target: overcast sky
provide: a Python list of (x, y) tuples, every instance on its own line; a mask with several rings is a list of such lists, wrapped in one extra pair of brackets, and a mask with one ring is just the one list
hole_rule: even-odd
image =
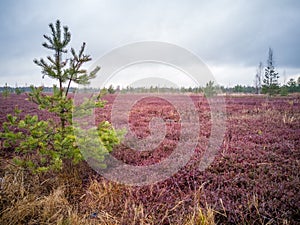
[(194, 53), (206, 63), (213, 73), (219, 84), (226, 86), (232, 86), (236, 84), (253, 85), (256, 68), (261, 60), (265, 65), (268, 54), (268, 48), (272, 47), (274, 53), (275, 65), (283, 81), (284, 70), (287, 78), (300, 76), (300, 1), (277, 0), (269, 1), (256, 0), (240, 1), (229, 0), (219, 1), (173, 1), (154, 1), (128, 0), (124, 1), (78, 0), (63, 1), (55, 0), (48, 1), (38, 0), (5, 0), (0, 2), (0, 41), (1, 45), (0, 64), (0, 87), (7, 83), (12, 86), (30, 84), (51, 86), (55, 81), (48, 79), (42, 79), (40, 68), (33, 63), (33, 59), (43, 57), (52, 53), (42, 47), (43, 34), (49, 34), (49, 23), (55, 23), (56, 19), (60, 19), (63, 25), (68, 25), (72, 35), (71, 46), (78, 50), (84, 40), (87, 44), (86, 52), (95, 60), (115, 48), (130, 43), (140, 41), (162, 41), (178, 45)]

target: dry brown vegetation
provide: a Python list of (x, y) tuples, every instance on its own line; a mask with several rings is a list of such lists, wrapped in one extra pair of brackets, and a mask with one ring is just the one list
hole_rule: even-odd
[[(174, 210), (183, 203), (179, 201), (172, 209), (159, 212), (164, 214), (162, 218), (157, 211), (146, 212), (144, 205), (138, 201), (135, 195), (137, 191), (133, 188), (107, 181), (101, 178), (90, 178), (88, 183), (84, 183), (84, 173), (95, 174), (83, 163), (80, 168), (64, 170), (58, 174), (38, 175), (31, 174), (31, 172), (21, 169), (9, 164), (5, 168), (5, 173), (1, 181), (1, 200), (0, 208), (1, 212), (0, 223), (9, 225), (16, 224), (104, 224), (110, 225), (117, 224), (169, 224), (169, 218), (173, 217)], [(214, 212), (212, 208), (208, 207), (203, 210), (199, 204), (201, 190), (194, 194), (195, 202), (199, 202), (191, 210), (190, 214), (176, 214), (177, 224), (214, 224)]]

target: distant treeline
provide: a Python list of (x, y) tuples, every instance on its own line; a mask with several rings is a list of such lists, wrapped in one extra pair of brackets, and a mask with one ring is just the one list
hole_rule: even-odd
[[(157, 92), (166, 93), (206, 93), (210, 92), (215, 93), (238, 93), (257, 94), (259, 93), (257, 87), (252, 86), (240, 85), (236, 85), (233, 87), (216, 86), (213, 82), (209, 82), (205, 87), (187, 87), (175, 88), (151, 86), (146, 88), (147, 87), (127, 87), (123, 89), (121, 89), (118, 85), (115, 89), (111, 84), (106, 90), (110, 93), (120, 92), (123, 93), (159, 93)], [(285, 95), (291, 93), (300, 92), (300, 85), (296, 83), (289, 83), (286, 85), (284, 85), (280, 87), (280, 93), (278, 94)]]
[[(6, 85), (1, 87), (0, 88), (0, 92), (2, 93), (6, 92), (10, 93), (14, 93), (18, 94), (26, 92), (31, 92), (31, 88), (30, 86), (24, 87), (11, 87)], [(51, 87), (43, 87), (43, 92), (45, 93), (49, 93), (47, 92), (51, 93), (53, 92), (53, 88)], [(70, 90), (70, 92), (75, 92), (76, 88), (71, 87)]]
[[(207, 91), (211, 91), (211, 89), (217, 93), (240, 93), (257, 94), (257, 88), (253, 86), (237, 85), (233, 87), (229, 87), (219, 86), (213, 85), (213, 81), (210, 86), (202, 87), (180, 87), (182, 88), (164, 87), (153, 86), (147, 87), (131, 87), (127, 86), (126, 88), (120, 88), (120, 86), (115, 87), (111, 85), (107, 88), (102, 88), (111, 94), (116, 93), (206, 93)], [(11, 87), (7, 85), (0, 87), (0, 93), (13, 93), (20, 94), (26, 92), (31, 92), (31, 87)], [(291, 83), (288, 85), (281, 86), (281, 90), (280, 94), (283, 95), (290, 93), (300, 92), (300, 85), (296, 83)], [(95, 92), (100, 91), (100, 88), (85, 88), (80, 90), (82, 91)], [(54, 88), (50, 87), (43, 87), (43, 92), (48, 93), (52, 93)], [(77, 88), (71, 87), (69, 91), (74, 94)]]

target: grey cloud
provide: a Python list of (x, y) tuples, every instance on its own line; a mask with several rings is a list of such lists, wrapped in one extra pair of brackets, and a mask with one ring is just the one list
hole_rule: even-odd
[[(7, 65), (0, 67), (0, 86), (4, 81), (4, 75), (26, 76), (37, 72), (36, 66), (32, 63), (32, 59), (42, 57), (49, 53), (42, 48), (41, 44), (43, 40), (42, 35), (49, 32), (47, 25), (57, 19), (61, 19), (62, 23), (69, 26), (73, 36), (71, 45), (78, 49), (83, 41), (87, 41), (87, 51), (96, 59), (112, 49), (132, 42), (149, 40), (169, 42), (188, 49), (196, 54), (206, 62), (213, 67), (222, 66), (226, 68), (238, 66), (255, 67), (259, 61), (266, 62), (268, 48), (273, 47), (276, 64), (279, 68), (295, 69), (300, 68), (300, 61), (297, 57), (300, 51), (300, 16), (299, 12), (300, 6), (300, 1), (261, 1), (257, 0), (251, 1), (162, 1), (98, 1), (94, 0), (82, 1), (77, 0), (69, 1), (39, 1), (35, 0), (21, 1), (11, 0), (13, 1), (0, 1), (0, 34), (1, 48), (4, 53), (0, 55), (1, 64)], [(22, 62), (22, 67), (10, 67), (11, 61)], [(252, 78), (248, 78), (248, 82), (252, 85)], [(239, 81), (238, 76), (231, 79)], [(245, 70), (245, 74), (250, 71)]]

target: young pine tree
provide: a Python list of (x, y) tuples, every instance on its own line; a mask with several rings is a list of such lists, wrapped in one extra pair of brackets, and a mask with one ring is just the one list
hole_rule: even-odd
[(216, 95), (217, 93), (217, 89), (215, 85), (214, 86), (214, 81), (208, 81), (210, 82), (206, 83), (206, 85), (203, 90), (205, 96), (208, 97), (212, 97)]
[[(71, 123), (71, 116), (70, 118), (72, 104), (67, 98), (71, 83), (82, 84), (88, 84), (90, 79), (96, 78), (95, 77), (100, 68), (96, 67), (93, 71), (88, 74), (86, 70), (81, 67), (92, 58), (88, 55), (84, 54), (85, 47), (85, 43), (83, 43), (80, 50), (77, 54), (73, 48), (69, 49), (67, 48), (71, 40), (71, 34), (67, 26), (61, 27), (61, 23), (57, 19), (55, 26), (51, 23), (49, 26), (51, 31), (51, 36), (43, 35), (46, 40), (42, 45), (53, 52), (53, 56), (47, 56), (48, 62), (43, 59), (38, 60), (34, 58), (34, 63), (41, 67), (43, 76), (47, 76), (54, 79), (58, 80), (59, 86), (59, 90), (55, 85), (54, 88), (53, 98), (48, 102), (41, 102), (40, 93), (37, 89), (33, 90), (32, 99), (38, 103), (42, 108), (51, 109), (49, 110), (56, 113), (60, 116), (62, 130), (64, 130), (67, 123)], [(67, 57), (68, 51), (71, 53), (71, 57)], [(66, 87), (62, 86), (66, 83)]]
[(263, 82), (264, 84), (262, 90), (263, 93), (267, 93), (271, 95), (273, 95), (278, 94), (280, 89), (279, 86), (278, 81), (279, 77), (278, 72), (277, 73), (274, 66), (273, 51), (271, 48), (269, 48), (267, 64), (267, 66), (265, 69)]
[[(19, 116), (21, 110), (15, 109), (15, 115), (7, 114), (7, 122), (3, 123), (3, 132), (0, 132), (0, 138), (4, 138), (3, 148), (14, 149), (16, 156), (14, 160), (16, 164), (37, 172), (44, 172), (55, 169), (60, 169), (65, 165), (69, 165), (70, 159), (75, 163), (87, 156), (92, 157), (99, 162), (100, 165), (106, 167), (102, 163), (105, 155), (112, 151), (113, 146), (119, 143), (121, 134), (114, 130), (110, 123), (106, 121), (99, 124), (96, 130), (82, 130), (72, 125), (72, 119), (73, 111), (80, 109), (85, 113), (87, 108), (103, 107), (104, 103), (100, 98), (100, 92), (98, 100), (86, 101), (80, 106), (74, 107), (72, 98), (67, 97), (72, 83), (81, 84), (87, 84), (93, 79), (100, 68), (96, 67), (92, 72), (89, 73), (81, 67), (87, 62), (91, 60), (91, 56), (84, 54), (85, 46), (85, 42), (78, 53), (72, 48), (67, 48), (72, 37), (67, 26), (61, 27), (61, 23), (58, 19), (55, 25), (50, 24), (51, 36), (44, 35), (46, 42), (42, 45), (53, 52), (53, 56), (48, 56), (47, 60), (43, 59), (38, 60), (34, 58), (34, 63), (41, 67), (43, 76), (47, 76), (58, 81), (58, 87), (54, 85), (52, 95), (43, 94), (43, 87), (36, 88), (31, 87), (32, 91), (29, 95), (30, 99), (39, 105), (39, 108), (56, 114), (60, 120), (60, 123), (56, 123), (50, 120), (45, 121), (40, 119), (35, 115), (26, 115), (24, 119)], [(101, 143), (100, 148), (92, 147), (88, 143), (92, 143), (96, 140), (85, 141), (90, 136), (95, 138)], [(78, 142), (89, 146), (89, 155), (84, 155), (78, 145)], [(85, 133), (85, 136), (76, 138), (74, 133)], [(21, 131), (16, 133), (15, 130)]]

